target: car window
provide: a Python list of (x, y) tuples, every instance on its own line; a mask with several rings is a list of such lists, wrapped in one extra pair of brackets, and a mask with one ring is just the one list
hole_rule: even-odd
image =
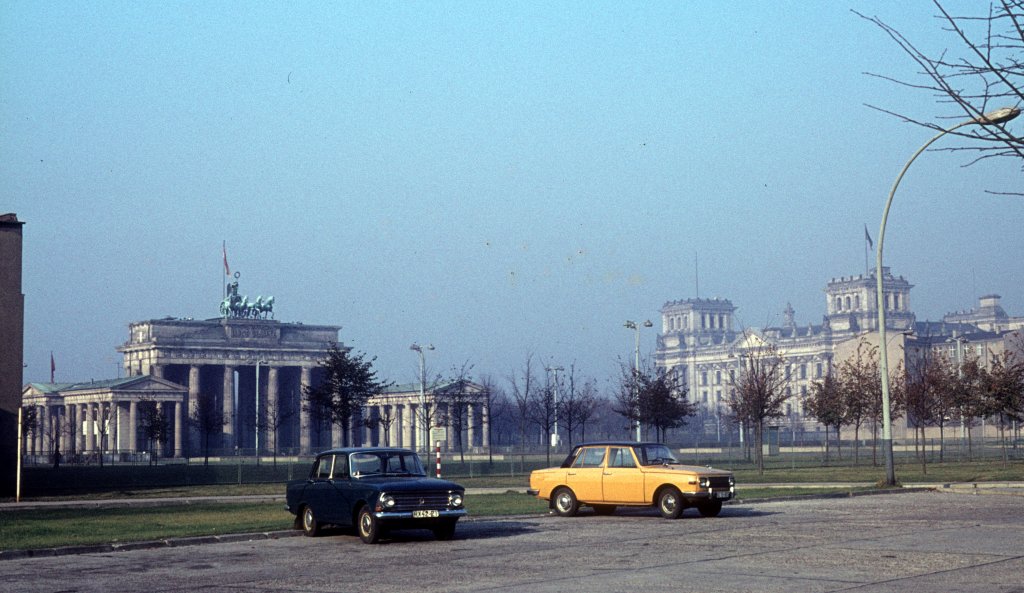
[(335, 459), (333, 470), (332, 477), (336, 479), (340, 478), (344, 478), (348, 476), (348, 466), (346, 457), (343, 455), (337, 455)]
[(632, 454), (630, 448), (611, 448), (609, 458), (609, 467), (618, 467), (622, 468), (633, 467), (637, 467)]
[(589, 447), (583, 449), (573, 465), (573, 467), (580, 467), (584, 468), (589, 467), (600, 467), (603, 463), (606, 451), (604, 447)]
[(407, 475), (424, 476), (426, 473), (417, 455), (410, 451), (378, 451), (380, 452), (353, 453), (350, 457), (351, 476), (357, 478), (362, 476), (386, 474), (395, 475)]
[(334, 456), (332, 455), (327, 455), (319, 458), (318, 461), (314, 477), (318, 479), (330, 479)]
[(642, 465), (648, 466), (651, 465), (676, 464), (678, 462), (666, 445), (644, 445), (634, 448)]
[(373, 474), (377, 474), (384, 473), (381, 464), (381, 459), (378, 455), (370, 453), (355, 453), (351, 455), (351, 472), (354, 477), (358, 477)]
[(399, 452), (397, 453), (387, 453), (385, 457), (385, 462), (386, 472), (390, 474), (408, 474), (421, 476), (426, 474), (417, 454), (410, 452)]

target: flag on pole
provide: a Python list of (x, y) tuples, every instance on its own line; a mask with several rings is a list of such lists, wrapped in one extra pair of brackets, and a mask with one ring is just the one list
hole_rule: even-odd
[(223, 261), (224, 269), (226, 277), (231, 275), (230, 270), (226, 253), (226, 241), (224, 241), (222, 245)]
[(55, 365), (55, 361), (52, 350), (51, 352), (50, 357), (51, 358), (50, 363), (50, 383), (54, 383)]
[(868, 231), (866, 224), (865, 224), (864, 228), (865, 238), (869, 248), (873, 248), (873, 242), (871, 237)]

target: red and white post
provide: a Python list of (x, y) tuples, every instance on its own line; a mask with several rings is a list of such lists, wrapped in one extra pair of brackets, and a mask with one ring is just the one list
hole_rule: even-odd
[(436, 455), (436, 477), (441, 479), (441, 444), (438, 440), (435, 447)]

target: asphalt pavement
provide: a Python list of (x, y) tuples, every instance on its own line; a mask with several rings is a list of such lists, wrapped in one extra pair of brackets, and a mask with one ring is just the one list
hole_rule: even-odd
[[(654, 509), (622, 509), (607, 517), (584, 511), (574, 518), (539, 515), (524, 517), (489, 517), (461, 522), (454, 541), (435, 541), (429, 531), (399, 531), (379, 545), (366, 546), (352, 533), (339, 531), (327, 537), (228, 536), (220, 539), (190, 538), (156, 548), (132, 547), (62, 556), (27, 557), (0, 564), (0, 590), (24, 593), (147, 591), (154, 593), (218, 591), (276, 591), (389, 593), (414, 590), (420, 593), (490, 592), (495, 593), (613, 593), (698, 591), (731, 592), (808, 592), (917, 593), (948, 591), (1020, 592), (1024, 565), (1024, 506), (1020, 497), (999, 495), (1000, 489), (949, 488), (924, 491), (903, 491), (835, 498), (817, 497), (729, 505), (718, 518), (705, 519), (690, 511), (677, 521), (662, 519)], [(216, 540), (217, 545), (194, 546)]]

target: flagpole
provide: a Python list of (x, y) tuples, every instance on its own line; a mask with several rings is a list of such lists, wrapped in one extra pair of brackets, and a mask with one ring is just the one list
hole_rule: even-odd
[(865, 262), (865, 274), (866, 276), (870, 274), (869, 261), (869, 250), (867, 241), (865, 241), (865, 250), (864, 254)]
[(865, 274), (866, 276), (870, 275), (869, 253), (873, 248), (873, 242), (868, 231), (866, 224), (864, 226), (865, 250)]

